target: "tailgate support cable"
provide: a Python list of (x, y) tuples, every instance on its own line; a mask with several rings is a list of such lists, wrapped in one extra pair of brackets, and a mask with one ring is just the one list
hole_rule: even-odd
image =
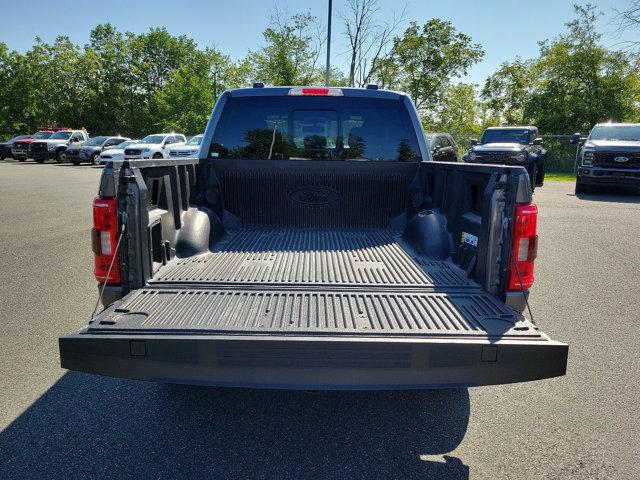
[(127, 216), (126, 212), (121, 213), (122, 218), (122, 222), (121, 229), (111, 262), (108, 270), (104, 280), (101, 286), (100, 291), (98, 298), (91, 316), (92, 320), (95, 318), (97, 309), (99, 305), (102, 300), (103, 294), (107, 284), (107, 281), (109, 277), (116, 259), (118, 257), (119, 247), (124, 234), (126, 229), (126, 224)]

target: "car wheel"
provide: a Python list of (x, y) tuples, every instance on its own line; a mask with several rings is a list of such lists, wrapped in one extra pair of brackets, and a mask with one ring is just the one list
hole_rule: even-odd
[(63, 149), (56, 151), (55, 159), (57, 163), (64, 163), (66, 160), (66, 150), (61, 150)]
[(578, 181), (576, 181), (575, 188), (575, 195), (587, 193), (587, 185)]
[(100, 165), (100, 160), (99, 153), (94, 153), (91, 158), (91, 163), (94, 165)]
[(81, 162), (78, 160), (72, 160), (71, 164), (72, 163), (75, 166), (79, 166)]
[(162, 159), (163, 157), (164, 156), (160, 153), (158, 152), (154, 154), (152, 158), (155, 159)]
[(43, 159), (35, 159), (35, 162), (39, 164), (43, 164), (45, 160)]
[(19, 160), (18, 158), (19, 162), (25, 162), (26, 160), (26, 158), (19, 158)]

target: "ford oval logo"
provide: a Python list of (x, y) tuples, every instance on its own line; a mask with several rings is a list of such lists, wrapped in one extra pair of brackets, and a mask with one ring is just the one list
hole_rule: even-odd
[(317, 206), (322, 206), (332, 204), (338, 201), (342, 198), (341, 193), (331, 187), (320, 185), (305, 185), (291, 189), (288, 193), (289, 196), (294, 202), (306, 205)]
[(629, 159), (628, 157), (624, 156), (618, 156), (614, 158), (614, 161), (618, 163), (624, 163), (628, 161)]

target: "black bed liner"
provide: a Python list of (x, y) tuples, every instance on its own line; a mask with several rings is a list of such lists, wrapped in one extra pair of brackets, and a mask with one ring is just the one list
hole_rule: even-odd
[(450, 262), (431, 259), (418, 254), (402, 241), (400, 233), (389, 229), (321, 229), (244, 227), (236, 229), (216, 244), (211, 253), (175, 260), (159, 270), (153, 278), (151, 283), (227, 283), (268, 284), (281, 286), (298, 284), (313, 285), (459, 287), (478, 287), (475, 283), (466, 278), (466, 273)]
[(92, 322), (87, 331), (95, 333), (150, 333), (312, 335), (333, 335), (442, 338), (529, 339), (543, 338), (535, 326), (467, 278), (464, 272), (451, 262), (427, 258), (416, 253), (403, 241), (399, 233), (389, 229), (319, 229), (242, 227), (232, 231), (215, 245), (209, 253), (173, 261), (161, 268), (147, 287), (132, 292), (120, 302), (110, 307)]

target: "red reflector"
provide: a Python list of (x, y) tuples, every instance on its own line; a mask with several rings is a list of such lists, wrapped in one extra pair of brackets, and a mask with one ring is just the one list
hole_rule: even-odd
[(534, 284), (534, 261), (537, 255), (537, 221), (538, 209), (535, 204), (525, 204), (515, 206), (512, 258), (509, 272), (508, 291), (521, 291), (528, 290)]
[(93, 204), (93, 213), (94, 227), (92, 231), (92, 247), (95, 257), (95, 278), (101, 283), (117, 284), (121, 282), (121, 276), (119, 259), (116, 250), (119, 230), (118, 225), (117, 206), (117, 202), (116, 198), (109, 198), (95, 197)]

